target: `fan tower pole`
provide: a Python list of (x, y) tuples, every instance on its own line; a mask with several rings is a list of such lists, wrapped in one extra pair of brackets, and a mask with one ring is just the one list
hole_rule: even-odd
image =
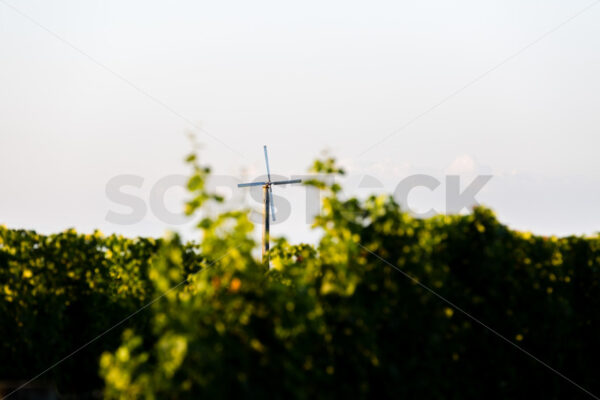
[(270, 221), (270, 207), (269, 184), (265, 184), (263, 187), (263, 222), (262, 245), (262, 253), (263, 261), (267, 262), (267, 256), (269, 249), (269, 243)]

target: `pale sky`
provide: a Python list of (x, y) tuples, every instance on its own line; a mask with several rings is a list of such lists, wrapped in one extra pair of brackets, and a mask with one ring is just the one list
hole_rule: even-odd
[[(149, 196), (157, 181), (167, 176), (188, 173), (182, 159), (191, 149), (185, 133), (194, 130), (204, 146), (201, 156), (220, 175), (252, 180), (264, 172), (262, 144), (269, 145), (272, 172), (284, 176), (303, 173), (314, 158), (325, 148), (349, 169), (345, 193), (362, 196), (373, 190), (359, 185), (366, 174), (383, 184), (381, 191), (392, 192), (400, 180), (416, 173), (426, 173), (443, 182), (446, 174), (461, 174), (467, 186), (477, 173), (494, 175), (476, 200), (495, 210), (500, 220), (514, 228), (542, 234), (592, 234), (600, 230), (600, 47), (600, 6), (590, 1), (305, 1), (301, 2), (261, 1), (57, 1), (0, 0), (0, 224), (50, 233), (73, 227), (87, 233), (95, 228), (127, 235), (161, 236), (167, 229), (189, 232), (189, 225), (173, 225), (151, 211)], [(129, 211), (106, 197), (106, 185), (113, 177), (128, 174), (142, 178), (141, 188), (130, 187), (122, 190), (138, 197), (149, 207), (141, 220), (126, 226), (107, 221), (107, 213)], [(297, 240), (309, 240), (304, 188), (276, 188), (276, 194), (285, 197), (291, 206), (291, 216), (273, 227), (273, 233)], [(408, 198), (412, 210), (444, 209), (444, 183), (434, 191), (415, 189)], [(168, 209), (178, 211), (184, 191), (176, 186), (167, 192)], [(244, 190), (230, 190), (242, 199), (231, 205), (260, 207)]]

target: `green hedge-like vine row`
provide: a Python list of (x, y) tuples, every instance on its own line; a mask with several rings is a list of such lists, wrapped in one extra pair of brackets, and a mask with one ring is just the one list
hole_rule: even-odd
[[(0, 380), (25, 380), (31, 378), (107, 329), (150, 300), (153, 290), (148, 277), (148, 269), (162, 244), (162, 240), (147, 238), (128, 239), (117, 235), (105, 236), (99, 232), (83, 235), (72, 230), (50, 235), (42, 235), (32, 231), (10, 229), (0, 225), (0, 361)], [(110, 333), (97, 342), (93, 343), (46, 375), (43, 379), (54, 381), (67, 392), (87, 391), (101, 386), (97, 373), (97, 360), (102, 350), (117, 344), (121, 329)], [(179, 245), (186, 256), (186, 271), (191, 271), (199, 266), (201, 259), (193, 244)], [(142, 328), (148, 323), (148, 316), (142, 314), (128, 324)]]

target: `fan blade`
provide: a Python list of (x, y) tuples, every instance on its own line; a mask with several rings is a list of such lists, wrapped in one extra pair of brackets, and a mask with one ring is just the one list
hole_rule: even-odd
[(242, 187), (262, 186), (263, 186), (267, 183), (265, 182), (252, 182), (248, 183), (243, 183), (236, 185), (241, 188)]
[(278, 181), (272, 182), (272, 185), (282, 185), (289, 184), (300, 183), (303, 181), (300, 179), (292, 179), (294, 180)]
[(268, 182), (272, 181), (271, 180), (270, 174), (270, 170), (268, 158), (267, 151), (267, 147), (268, 146), (264, 145), (264, 152), (266, 164), (267, 173), (268, 177)]
[(271, 211), (272, 220), (275, 221), (276, 219), (275, 215), (275, 211), (273, 199), (272, 190), (270, 186), (269, 189), (269, 200)]

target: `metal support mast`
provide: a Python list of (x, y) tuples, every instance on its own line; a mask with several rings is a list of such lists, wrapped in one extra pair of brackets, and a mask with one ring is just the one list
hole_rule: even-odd
[(263, 186), (263, 221), (262, 244), (262, 256), (264, 261), (267, 256), (269, 249), (270, 239), (269, 241), (270, 225), (270, 215), (269, 211), (270, 203), (270, 198), (269, 193), (270, 185), (267, 184)]

